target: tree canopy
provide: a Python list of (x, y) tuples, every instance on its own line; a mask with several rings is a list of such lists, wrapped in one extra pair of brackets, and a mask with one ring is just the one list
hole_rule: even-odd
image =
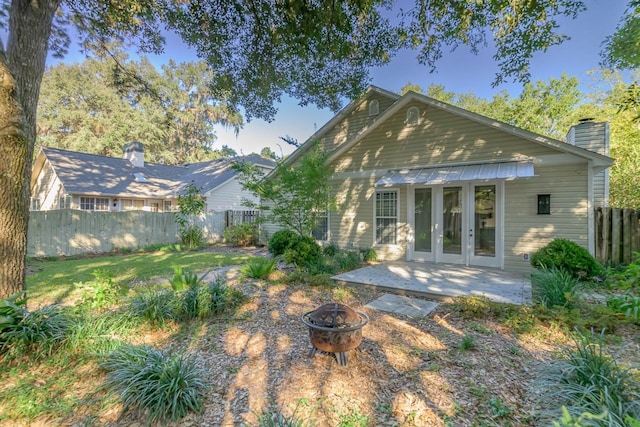
[(128, 61), (123, 55), (117, 61), (109, 57), (98, 59), (90, 58), (79, 64), (59, 64), (48, 69), (44, 74), (38, 108), (38, 145), (42, 145), (110, 156), (120, 156), (123, 144), (130, 141), (144, 142), (146, 160), (168, 164), (181, 164), (227, 156), (229, 151), (213, 148), (216, 138), (214, 127), (219, 124), (239, 130), (243, 123), (241, 115), (210, 95), (208, 90), (211, 73), (203, 62), (177, 64), (172, 60), (159, 71), (144, 57), (137, 61)]

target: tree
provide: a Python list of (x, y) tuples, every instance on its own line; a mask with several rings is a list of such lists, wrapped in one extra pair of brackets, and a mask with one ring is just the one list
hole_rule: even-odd
[(240, 171), (240, 183), (260, 199), (259, 204), (245, 199), (244, 204), (251, 209), (260, 209), (263, 213), (262, 220), (280, 224), (302, 236), (310, 236), (317, 223), (318, 218), (335, 204), (326, 184), (332, 174), (332, 168), (326, 164), (327, 154), (315, 147), (296, 164), (281, 163), (271, 175), (265, 177), (255, 165), (246, 163), (236, 164), (236, 168)]
[(269, 147), (265, 147), (267, 146), (263, 147), (260, 153), (261, 156), (267, 158), (274, 160), (278, 159), (277, 158), (277, 154)]
[(391, 3), (381, 0), (248, 2), (241, 0), (218, 2), (176, 2), (168, 0), (65, 0), (11, 0), (4, 0), (8, 13), (0, 16), (2, 28), (9, 28), (6, 43), (0, 43), (0, 145), (3, 149), (0, 164), (0, 251), (3, 255), (0, 271), (0, 298), (25, 289), (26, 245), (31, 164), (35, 144), (37, 103), (47, 54), (63, 55), (69, 46), (68, 25), (72, 22), (86, 51), (101, 50), (108, 41), (123, 41), (135, 45), (144, 52), (161, 52), (164, 40), (161, 30), (172, 31), (194, 48), (213, 73), (210, 88), (213, 98), (227, 100), (230, 108), (237, 110), (242, 106), (248, 119), (256, 116), (272, 120), (276, 111), (273, 105), (284, 93), (299, 99), (302, 106), (312, 102), (320, 107), (339, 108), (341, 98), (354, 99), (365, 88), (369, 68), (383, 64), (402, 46), (419, 50), (418, 60), (433, 67), (442, 54), (442, 49), (466, 45), (476, 50), (485, 43), (486, 28), (491, 28), (497, 49), (496, 56), (502, 71), (496, 78), (496, 84), (510, 77), (528, 79), (527, 64), (533, 53), (562, 42), (565, 37), (556, 33), (558, 16), (574, 16), (585, 7), (582, 1), (572, 0), (452, 2), (447, 0), (419, 1), (413, 8), (402, 12), (401, 23), (394, 27), (384, 15)]
[(203, 236), (201, 228), (195, 224), (195, 217), (204, 213), (206, 206), (206, 201), (202, 194), (202, 189), (197, 187), (192, 181), (186, 187), (183, 193), (178, 196), (178, 205), (179, 211), (176, 215), (175, 219), (179, 227), (179, 234), (182, 241), (188, 248), (193, 249), (199, 247), (202, 243)]
[[(631, 0), (624, 15), (616, 29), (615, 33), (607, 38), (604, 43), (604, 47), (601, 54), (603, 58), (603, 65), (613, 68), (624, 69), (636, 69), (640, 67), (640, 0)], [(618, 104), (619, 111), (636, 111), (634, 121), (640, 121), (640, 113), (636, 112), (640, 109), (640, 81), (637, 79), (627, 85), (623, 95), (619, 97)]]
[(228, 154), (212, 148), (216, 139), (215, 126), (219, 124), (239, 130), (242, 125), (242, 118), (238, 112), (230, 110), (224, 103), (209, 96), (208, 87), (211, 75), (204, 62), (178, 64), (171, 61), (159, 72), (145, 56), (138, 61), (128, 61), (124, 53), (118, 53), (116, 57), (90, 58), (79, 64), (59, 64), (46, 70), (43, 80), (38, 108), (38, 137), (37, 144), (110, 156), (120, 156), (124, 142), (139, 141), (145, 143), (145, 154), (149, 161), (171, 164), (180, 164), (222, 157)]

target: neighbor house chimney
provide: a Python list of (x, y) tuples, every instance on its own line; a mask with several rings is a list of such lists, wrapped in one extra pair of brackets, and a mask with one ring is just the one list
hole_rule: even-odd
[(123, 150), (123, 158), (130, 161), (134, 167), (144, 167), (144, 147), (142, 143), (134, 141), (124, 145)]
[[(592, 118), (579, 119), (579, 124), (572, 126), (567, 135), (566, 142), (577, 147), (583, 148), (605, 156), (609, 156), (609, 139), (610, 131), (608, 122), (594, 122)], [(608, 207), (609, 201), (609, 168), (596, 173), (593, 177), (593, 196), (594, 206), (599, 207)]]

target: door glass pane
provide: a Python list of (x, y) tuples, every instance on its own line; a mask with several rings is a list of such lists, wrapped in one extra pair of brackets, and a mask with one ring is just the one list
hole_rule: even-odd
[(443, 253), (448, 254), (462, 254), (462, 187), (450, 187), (443, 189)]
[(474, 227), (475, 231), (474, 252), (476, 256), (484, 256), (495, 257), (495, 209), (496, 189), (494, 185), (489, 186), (475, 186), (475, 223)]
[(431, 189), (424, 188), (426, 189), (415, 189), (415, 251), (422, 252), (431, 252), (432, 220), (432, 194)]

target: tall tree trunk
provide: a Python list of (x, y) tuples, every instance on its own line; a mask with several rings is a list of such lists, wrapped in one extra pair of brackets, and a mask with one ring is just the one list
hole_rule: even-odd
[(29, 214), (31, 168), (36, 134), (36, 114), (40, 85), (44, 72), (49, 40), (54, 14), (60, 4), (60, 0), (13, 0), (10, 7), (9, 32), (6, 52), (0, 47), (0, 298), (5, 298), (15, 293), (26, 291), (26, 271), (27, 237)]

